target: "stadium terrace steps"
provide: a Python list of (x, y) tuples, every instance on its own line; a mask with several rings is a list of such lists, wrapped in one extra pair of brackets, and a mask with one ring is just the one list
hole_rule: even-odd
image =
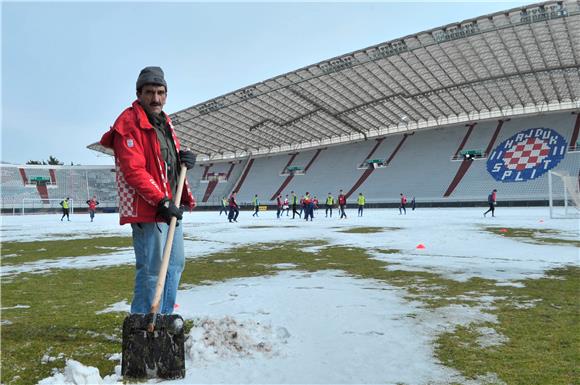
[[(361, 172), (358, 167), (362, 161), (376, 143), (375, 140), (355, 143), (344, 146), (337, 146), (329, 147), (320, 153), (305, 175), (293, 179), (291, 184), (286, 188), (283, 194), (287, 194), (293, 190), (300, 196), (304, 194), (308, 191), (313, 196), (317, 196), (321, 201), (329, 191), (337, 198), (339, 188), (346, 191), (348, 187), (353, 185), (359, 177)], [(314, 155), (314, 151), (310, 151), (311, 157)]]
[[(270, 200), (274, 201), (276, 198), (284, 189), (290, 182), (293, 178), (293, 173), (289, 173), (286, 178), (276, 192), (271, 196)], [(285, 173), (288, 167), (292, 166), (292, 164), (298, 153), (292, 153), (294, 154), (289, 154), (290, 156), (288, 161), (284, 168), (282, 169), (281, 173)]]
[(244, 169), (242, 173), (236, 183), (235, 186), (232, 191), (238, 192), (239, 193), (253, 165), (254, 165), (255, 159), (248, 159), (244, 167)]
[(208, 182), (206, 190), (204, 196), (202, 200), (204, 203), (208, 202), (209, 198), (214, 190), (218, 183), (218, 180), (213, 179)]
[[(450, 196), (467, 172), (472, 164), (473, 159), (464, 159), (461, 164), (455, 176), (443, 196), (446, 198)], [(483, 153), (489, 154), (499, 133), (504, 122), (503, 120), (499, 120), (495, 130), (487, 146), (487, 150)], [(463, 148), (473, 129), (476, 123), (469, 125), (469, 128), (463, 140), (455, 154), (456, 157)]]
[(468, 128), (464, 137), (464, 138), (457, 149), (454, 155), (454, 157), (455, 157), (459, 156), (460, 152), (465, 148), (465, 145), (471, 135), (471, 134), (473, 131), (473, 129), (477, 123), (473, 123), (471, 124), (467, 124), (466, 127), (468, 127)]
[[(24, 198), (28, 202), (27, 206), (32, 205), (36, 208), (47, 207), (48, 199), (61, 200), (67, 196), (74, 200), (76, 208), (83, 207), (85, 201), (92, 195), (96, 195), (100, 202), (108, 207), (116, 207), (117, 197), (115, 177), (112, 166), (51, 166), (29, 165), (19, 166), (2, 164), (0, 168), (2, 171), (0, 204), (2, 208), (22, 208)], [(33, 184), (38, 177), (44, 178), (48, 183), (37, 185)], [(27, 181), (27, 186), (22, 182)]]
[(234, 186), (240, 178), (243, 171), (243, 162), (237, 161), (227, 164), (226, 181), (222, 181), (218, 183), (212, 195), (208, 199), (209, 204), (217, 205), (221, 205), (221, 199), (224, 197), (228, 197), (233, 190)]
[[(282, 193), (286, 187), (291, 182), (294, 177), (294, 173), (290, 173), (286, 178), (282, 184), (269, 200), (275, 201), (277, 196)], [(322, 151), (323, 149), (319, 148), (318, 150), (314, 151), (314, 153), (306, 165), (303, 169), (304, 174), (301, 174), (301, 178), (306, 175), (311, 166), (312, 166)], [(294, 159), (294, 155), (283, 170), (285, 170), (289, 167), (292, 166), (291, 161)], [(306, 154), (311, 155), (312, 151), (308, 151)], [(299, 154), (294, 154), (295, 156)]]
[[(375, 169), (375, 168), (369, 165), (366, 165), (367, 167), (359, 178), (351, 188), (345, 195), (347, 199), (351, 196), (353, 192), (359, 188)], [(365, 165), (366, 161), (370, 159), (382, 143), (385, 138), (376, 139), (376, 143), (375, 145), (368, 154), (363, 161), (363, 165)]]
[(465, 127), (462, 125), (423, 131), (416, 131), (415, 134), (404, 139), (403, 135), (397, 135), (393, 137), (387, 137), (387, 141), (395, 142), (396, 146), (389, 155), (390, 162), (386, 168), (378, 169), (370, 175), (361, 191), (366, 197), (368, 202), (385, 202), (394, 203), (399, 201), (399, 194), (403, 193), (410, 198), (414, 196), (419, 200), (430, 201), (442, 200), (443, 194), (458, 167), (458, 163), (450, 161), (451, 156), (456, 150), (465, 134)]

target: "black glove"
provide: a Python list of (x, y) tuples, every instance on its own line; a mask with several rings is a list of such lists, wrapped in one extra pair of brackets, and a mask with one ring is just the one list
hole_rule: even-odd
[(194, 167), (196, 160), (196, 156), (193, 152), (186, 150), (180, 150), (179, 153), (180, 162), (185, 165), (188, 170), (192, 169)]
[(182, 211), (171, 201), (166, 197), (159, 202), (157, 209), (157, 216), (161, 217), (168, 225), (170, 222), (172, 217), (176, 217), (178, 220), (182, 220)]

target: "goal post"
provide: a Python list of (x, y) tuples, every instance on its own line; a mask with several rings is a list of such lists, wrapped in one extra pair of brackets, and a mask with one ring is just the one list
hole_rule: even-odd
[(572, 176), (565, 172), (560, 172), (548, 171), (550, 218), (580, 218), (580, 180), (578, 176)]
[[(31, 214), (38, 213), (56, 213), (61, 212), (62, 208), (60, 204), (64, 199), (59, 199), (49, 198), (45, 199), (41, 198), (23, 198), (21, 208), (21, 215)], [(74, 214), (75, 204), (74, 199), (69, 199), (69, 206), (70, 214)]]

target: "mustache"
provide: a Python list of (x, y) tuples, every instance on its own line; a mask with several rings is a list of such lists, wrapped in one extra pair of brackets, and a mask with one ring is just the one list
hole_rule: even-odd
[(157, 106), (161, 106), (161, 103), (153, 102), (149, 104), (151, 105), (149, 106), (153, 107)]

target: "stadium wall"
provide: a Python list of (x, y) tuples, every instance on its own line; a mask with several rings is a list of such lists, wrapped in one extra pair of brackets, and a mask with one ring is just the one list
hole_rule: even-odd
[[(349, 201), (353, 203), (359, 192), (363, 193), (370, 206), (389, 206), (398, 204), (400, 192), (410, 198), (414, 196), (418, 204), (433, 206), (470, 206), (485, 203), (490, 190), (497, 189), (502, 204), (521, 205), (547, 205), (548, 193), (547, 169), (578, 175), (580, 170), (580, 153), (576, 145), (580, 121), (577, 110), (565, 112), (539, 114), (509, 119), (480, 121), (376, 138), (365, 141), (305, 151), (254, 158), (253, 164), (238, 192), (238, 201), (248, 205), (255, 193), (263, 204), (274, 204), (273, 196), (280, 190), (283, 198), (293, 190), (300, 196), (308, 191), (322, 202), (329, 191), (336, 197), (340, 188), (351, 195)], [(546, 142), (540, 155), (535, 158), (521, 150), (518, 156), (515, 148), (519, 145), (524, 146), (536, 132), (541, 133), (537, 143)], [(484, 156), (465, 160), (457, 154), (466, 150), (480, 150)], [(290, 166), (305, 167), (319, 152), (307, 171), (301, 170), (292, 175), (285, 171)], [(385, 167), (374, 167), (365, 163), (368, 159), (383, 160), (387, 163)], [(230, 183), (228, 194), (235, 187)], [(202, 192), (194, 191), (198, 199)], [(550, 132), (551, 136), (541, 135)]]
[[(498, 198), (504, 206), (548, 205), (548, 169), (575, 175), (580, 173), (580, 148), (577, 144), (580, 128), (580, 115), (577, 111), (539, 114), (509, 119), (479, 121), (370, 139), (366, 141), (236, 161), (199, 163), (187, 176), (200, 209), (211, 209), (220, 205), (220, 199), (238, 188), (238, 200), (242, 206), (249, 205), (254, 194), (258, 194), (261, 204), (275, 207), (275, 194), (280, 191), (283, 198), (293, 190), (300, 196), (308, 191), (323, 203), (329, 191), (336, 198), (340, 189), (349, 195), (349, 202), (354, 203), (359, 192), (365, 195), (368, 207), (392, 207), (398, 205), (400, 192), (410, 199), (415, 196), (418, 207), (451, 206), (471, 206), (484, 204), (491, 189), (498, 189)], [(62, 166), (1, 164), (0, 169), (0, 206), (3, 213), (12, 213), (21, 208), (24, 201), (37, 202), (29, 210), (43, 211), (43, 199), (62, 199), (67, 196), (75, 201), (76, 210), (85, 209), (84, 202), (94, 194), (101, 203), (99, 209), (109, 211), (117, 210), (117, 200), (114, 166)], [(525, 159), (525, 151), (509, 151), (533, 139), (543, 148), (535, 159)], [(467, 160), (457, 155), (466, 150), (482, 151), (483, 156)], [(521, 162), (510, 169), (506, 165), (513, 161)], [(535, 132), (541, 132), (539, 138), (533, 137)], [(373, 164), (368, 161), (377, 161), (385, 164)]]

